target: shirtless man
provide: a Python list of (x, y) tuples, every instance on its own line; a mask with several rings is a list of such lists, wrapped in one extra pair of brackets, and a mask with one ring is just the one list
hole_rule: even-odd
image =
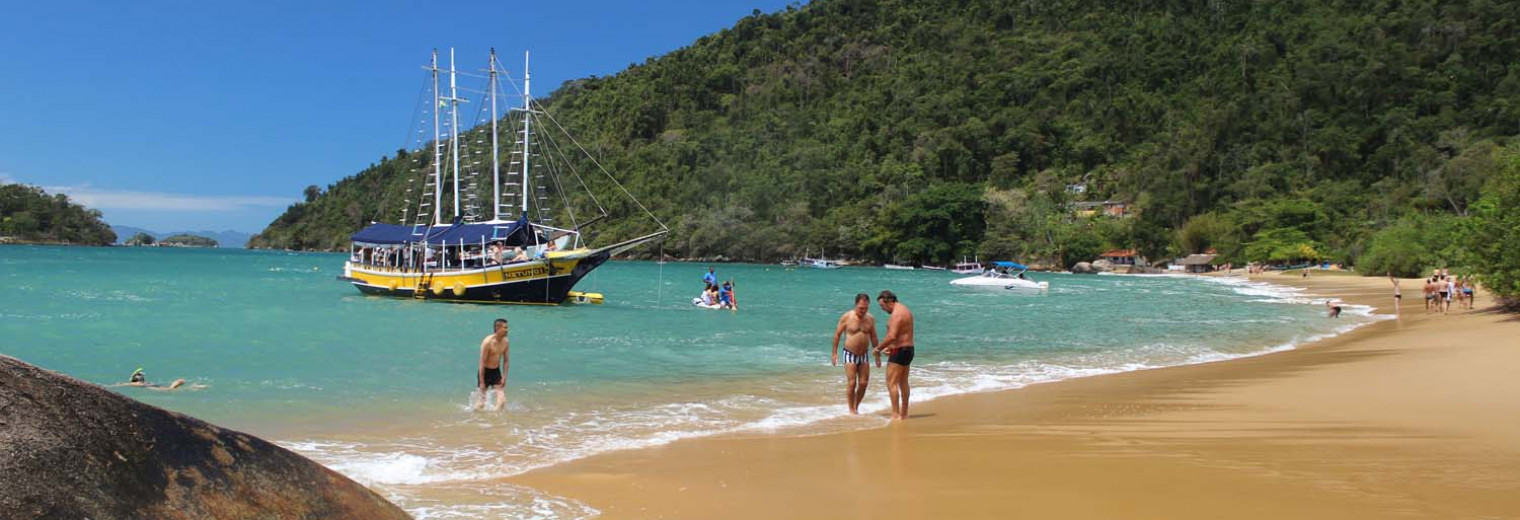
[(506, 319), (496, 319), (493, 324), (494, 330), (492, 334), (485, 337), (481, 343), (477, 383), (480, 394), (474, 405), (475, 410), (484, 409), (488, 400), (487, 390), (494, 388), (497, 399), (492, 411), (501, 411), (505, 406), (505, 392), (504, 387), (505, 377), (509, 367), (509, 356), (508, 323)]
[(1434, 277), (1424, 279), (1423, 289), (1425, 309), (1428, 314), (1431, 310), (1432, 304), (1435, 293)]
[[(848, 334), (845, 338), (845, 370), (847, 381), (846, 397), (849, 413), (853, 415), (858, 414), (858, 409), (868, 385), (870, 369), (867, 359), (867, 349), (876, 347), (878, 343), (875, 327), (874, 317), (868, 312), (870, 299), (867, 294), (861, 293), (856, 295), (854, 308), (844, 313), (839, 319), (833, 341), (832, 348), (831, 364), (837, 366), (839, 362), (839, 343), (842, 335)], [(875, 352), (875, 362), (877, 367), (881, 367), (881, 353)]]
[(893, 410), (893, 420), (902, 420), (908, 418), (910, 387), (908, 381), (909, 366), (914, 358), (914, 324), (912, 312), (904, 305), (898, 302), (895, 294), (888, 290), (884, 290), (878, 296), (877, 300), (880, 307), (889, 314), (886, 337), (875, 349), (876, 353), (885, 352), (889, 355), (886, 370), (886, 381)]

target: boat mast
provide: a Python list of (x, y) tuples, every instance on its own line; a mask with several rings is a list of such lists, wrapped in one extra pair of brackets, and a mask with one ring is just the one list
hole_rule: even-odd
[(433, 166), (435, 170), (434, 179), (435, 200), (432, 209), (434, 216), (434, 225), (441, 225), (441, 169), (442, 161), (440, 135), (440, 125), (438, 109), (441, 103), (440, 98), (437, 59), (437, 52), (436, 47), (433, 51), (430, 69), (432, 76), (434, 99), (432, 111), (434, 132), (433, 147), (435, 152)]
[(460, 171), (459, 160), (459, 133), (457, 107), (458, 103), (456, 74), (454, 58), (454, 50), (451, 46), (450, 53), (450, 96), (452, 145), (453, 187), (453, 217), (457, 219), (460, 215), (459, 196)]
[(525, 50), (524, 69), (524, 121), (522, 159), (523, 166), (522, 171), (522, 183), (521, 210), (525, 216), (528, 208), (529, 180), (529, 165), (531, 157), (529, 146), (531, 115), (531, 96), (530, 92), (531, 78), (528, 67), (529, 59), (529, 53)]
[(500, 221), (500, 208), (501, 204), (500, 193), (499, 154), (498, 150), (496, 81), (497, 71), (495, 65), (497, 60), (495, 51), (493, 46), (490, 56), (490, 80), (491, 128), (492, 158), (493, 166), (493, 220)]

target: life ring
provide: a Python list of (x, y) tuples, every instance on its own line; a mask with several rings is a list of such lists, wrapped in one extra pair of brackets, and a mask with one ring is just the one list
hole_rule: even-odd
[(452, 286), (451, 290), (452, 294), (456, 297), (463, 297), (466, 291), (466, 287), (461, 283), (457, 283)]

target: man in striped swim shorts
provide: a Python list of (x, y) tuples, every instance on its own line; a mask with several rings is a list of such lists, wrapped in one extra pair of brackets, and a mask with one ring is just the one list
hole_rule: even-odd
[[(838, 366), (840, 359), (839, 345), (841, 336), (845, 336), (844, 359), (847, 384), (846, 394), (849, 413), (853, 415), (858, 414), (858, 408), (868, 385), (870, 368), (866, 353), (868, 349), (874, 349), (878, 343), (875, 327), (874, 317), (868, 312), (870, 301), (868, 294), (860, 293), (855, 297), (855, 306), (840, 317), (833, 340), (831, 364)], [(881, 367), (881, 357), (878, 351), (875, 361), (877, 366)]]

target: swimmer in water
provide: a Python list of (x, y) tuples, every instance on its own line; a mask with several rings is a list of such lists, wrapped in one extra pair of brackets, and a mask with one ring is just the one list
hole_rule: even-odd
[(112, 386), (131, 386), (145, 388), (157, 391), (168, 391), (177, 390), (183, 387), (197, 390), (205, 388), (207, 386), (198, 384), (186, 386), (187, 382), (182, 378), (173, 380), (167, 387), (147, 381), (143, 367), (139, 367), (130, 375), (127, 383), (118, 384)]

